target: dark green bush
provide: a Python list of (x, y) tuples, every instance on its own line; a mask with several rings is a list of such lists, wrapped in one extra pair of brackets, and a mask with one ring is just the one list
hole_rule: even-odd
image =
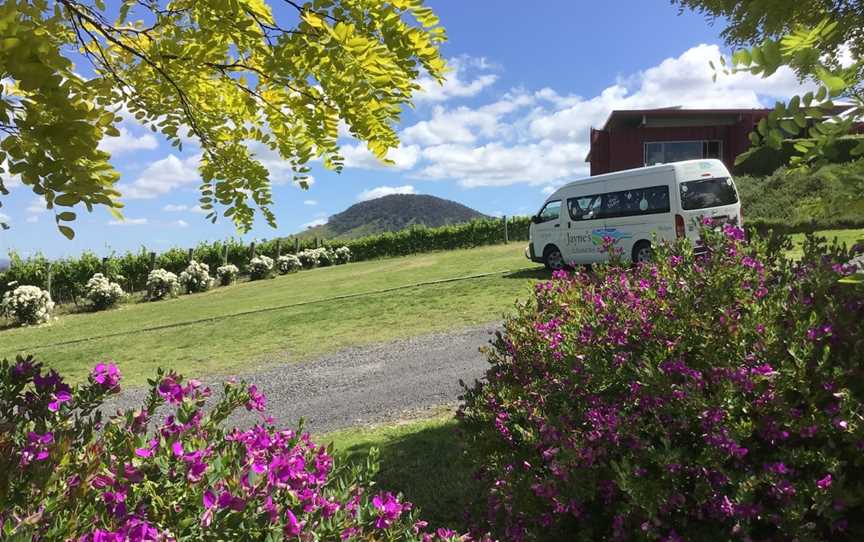
[(821, 229), (829, 229), (839, 227), (864, 227), (864, 209), (861, 205), (861, 195), (864, 191), (864, 159), (855, 162), (826, 166), (814, 171), (804, 172), (780, 170), (766, 177), (737, 176), (736, 181), (739, 190), (746, 223), (754, 221), (782, 225), (787, 233), (804, 233)]

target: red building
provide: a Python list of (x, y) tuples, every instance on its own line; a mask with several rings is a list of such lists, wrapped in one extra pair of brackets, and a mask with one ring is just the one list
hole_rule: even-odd
[(656, 164), (690, 159), (709, 158), (720, 158), (731, 170), (737, 156), (750, 147), (749, 135), (763, 117), (767, 117), (772, 109), (685, 109), (675, 107), (662, 109), (642, 110), (616, 110), (611, 113), (602, 129), (591, 129), (590, 152), (585, 161), (590, 162), (591, 176), (595, 175)]

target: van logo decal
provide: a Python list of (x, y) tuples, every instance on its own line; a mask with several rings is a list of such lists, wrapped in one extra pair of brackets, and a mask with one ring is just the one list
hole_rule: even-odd
[(616, 243), (622, 239), (628, 239), (632, 237), (632, 234), (625, 233), (615, 228), (603, 228), (599, 229), (594, 229), (591, 233), (591, 239), (594, 244), (599, 246), (603, 244), (603, 239), (607, 237), (612, 238), (614, 243)]

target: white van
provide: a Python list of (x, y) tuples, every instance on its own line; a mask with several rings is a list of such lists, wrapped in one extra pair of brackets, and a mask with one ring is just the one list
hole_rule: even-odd
[(606, 174), (571, 182), (551, 194), (532, 221), (526, 256), (554, 270), (568, 265), (587, 265), (607, 259), (609, 255), (601, 250), (603, 238), (614, 238), (616, 246), (623, 251), (623, 259), (635, 262), (647, 261), (653, 257), (652, 238), (659, 242), (686, 237), (695, 243), (699, 242), (698, 223), (703, 216), (712, 216), (717, 224), (730, 223), (743, 224), (740, 202), (732, 176), (720, 160), (709, 159), (678, 162)]

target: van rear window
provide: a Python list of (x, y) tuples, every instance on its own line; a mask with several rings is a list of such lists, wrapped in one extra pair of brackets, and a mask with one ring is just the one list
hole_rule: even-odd
[(738, 198), (732, 178), (711, 178), (681, 183), (680, 189), (682, 208), (686, 210), (697, 210), (734, 204), (738, 202)]

